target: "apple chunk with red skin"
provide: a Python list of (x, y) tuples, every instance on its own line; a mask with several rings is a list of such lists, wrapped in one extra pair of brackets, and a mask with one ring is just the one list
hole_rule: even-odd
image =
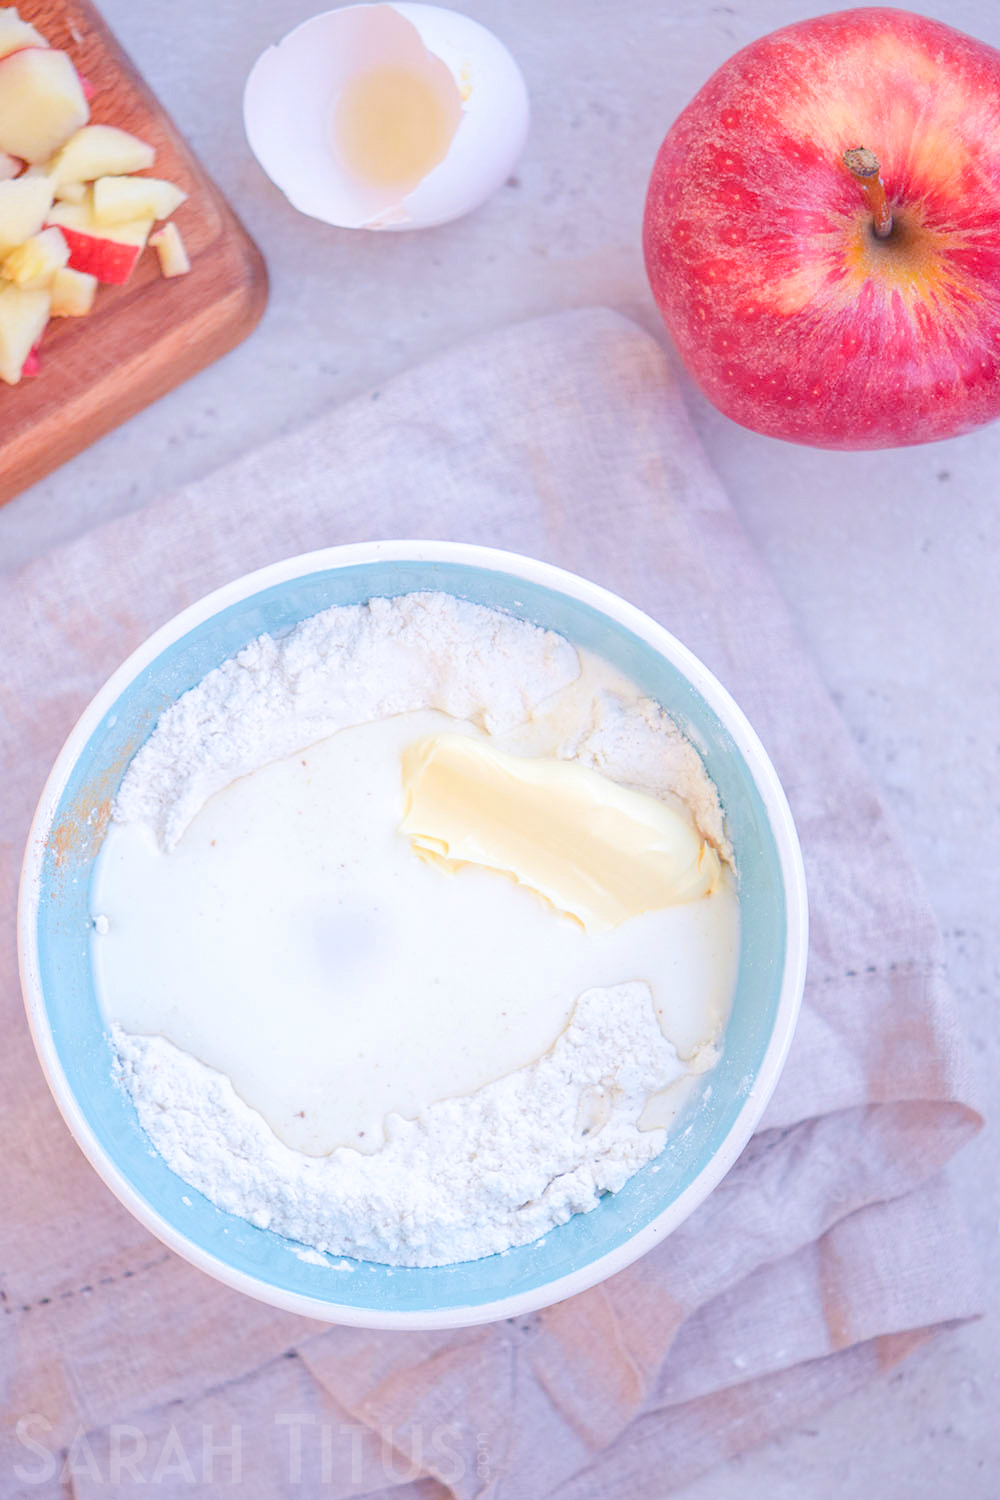
[(25, 290), (11, 284), (0, 284), (0, 380), (12, 385), (17, 384), (24, 373), (31, 373), (31, 368), (24, 369), (43, 333), (49, 317), (50, 299), (48, 292), (40, 290)]
[[(654, 296), (687, 368), (711, 401), (736, 422), (776, 437), (823, 447), (857, 449), (911, 444), (958, 435), (1000, 416), (1000, 52), (938, 22), (897, 10), (861, 8), (798, 23), (755, 42), (725, 63), (674, 123), (657, 156), (646, 204), (643, 250)], [(870, 197), (844, 164), (844, 154), (860, 146), (875, 154), (892, 224), (881, 236)]]
[(101, 282), (107, 284), (121, 284), (128, 280), (145, 246), (154, 222), (151, 217), (109, 226), (96, 222), (89, 201), (79, 204), (61, 202), (54, 205), (47, 216), (47, 226), (56, 226), (61, 229), (69, 248), (69, 265), (72, 269), (94, 275)]

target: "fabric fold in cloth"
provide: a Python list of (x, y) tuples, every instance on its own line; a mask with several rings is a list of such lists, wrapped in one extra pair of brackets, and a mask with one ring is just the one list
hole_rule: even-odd
[(28, 822), (47, 770), (77, 715), (113, 668), (158, 625), (212, 588), (265, 563), (332, 544), (381, 537), (465, 539), (530, 554), (590, 577), (648, 611), (688, 644), (735, 694), (776, 763), (797, 820), (810, 882), (811, 950), (805, 1005), (791, 1055), (760, 1131), (723, 1183), (683, 1226), (641, 1261), (591, 1292), (529, 1317), (460, 1332), (397, 1335), (327, 1327), (266, 1307), (218, 1285), (161, 1248), (111, 1197), (73, 1145), (49, 1097), (23, 1021), (10, 927), (0, 937), (3, 1017), (8, 1044), (0, 1060), (5, 1135), (3, 1255), (5, 1423), (0, 1460), (4, 1496), (140, 1495), (154, 1478), (163, 1498), (232, 1487), (246, 1500), (302, 1493), (508, 1500), (607, 1500), (669, 1491), (856, 1387), (979, 1309), (976, 1268), (941, 1169), (977, 1126), (933, 920), (850, 738), (694, 436), (666, 359), (654, 340), (614, 312), (595, 309), (538, 320), (448, 354), (170, 498), (101, 528), (0, 582), (0, 626), (10, 650), (0, 694), (1, 878), (10, 910)]

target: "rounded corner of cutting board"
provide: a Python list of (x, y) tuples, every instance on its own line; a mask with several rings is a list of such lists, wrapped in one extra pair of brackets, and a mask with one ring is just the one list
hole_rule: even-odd
[(266, 262), (262, 252), (230, 210), (230, 214), (242, 237), (241, 247), (244, 270), (238, 284), (242, 296), (236, 330), (230, 347), (234, 347), (246, 339), (254, 331), (264, 315), (269, 301), (270, 279)]

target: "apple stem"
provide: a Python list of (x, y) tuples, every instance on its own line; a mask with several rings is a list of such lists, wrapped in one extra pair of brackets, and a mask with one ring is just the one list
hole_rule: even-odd
[(885, 238), (892, 234), (893, 218), (880, 173), (880, 163), (872, 151), (864, 147), (848, 149), (843, 156), (843, 161), (848, 170), (864, 191), (873, 214), (875, 236)]

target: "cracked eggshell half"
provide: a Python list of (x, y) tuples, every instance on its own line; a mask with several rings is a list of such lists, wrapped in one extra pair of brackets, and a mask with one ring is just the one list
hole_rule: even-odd
[(485, 27), (458, 12), (430, 5), (403, 3), (346, 6), (308, 19), (260, 56), (250, 73), (244, 93), (244, 122), (250, 146), (265, 172), (300, 212), (340, 227), (396, 230), (428, 227), (450, 221), (476, 208), (504, 182), (523, 148), (530, 116), (524, 77), (507, 48)]

